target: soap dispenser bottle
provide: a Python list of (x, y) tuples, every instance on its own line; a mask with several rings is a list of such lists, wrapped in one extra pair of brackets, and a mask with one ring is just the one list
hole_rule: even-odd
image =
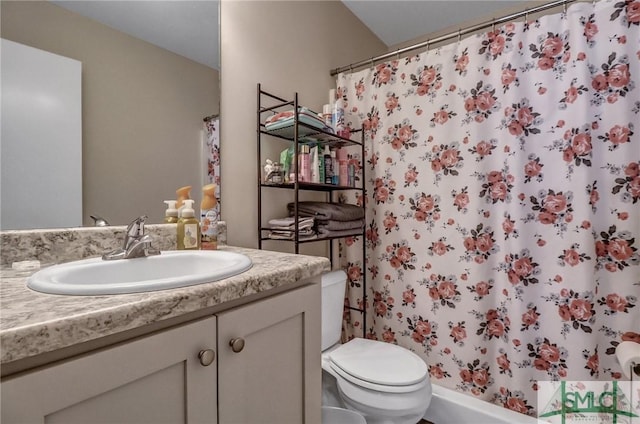
[(216, 184), (209, 184), (202, 187), (203, 197), (201, 203), (200, 213), (201, 235), (201, 249), (206, 250), (217, 250), (217, 228), (218, 216), (217, 201), (215, 194)]
[(184, 201), (188, 199), (190, 199), (190, 191), (192, 187), (193, 186), (185, 186), (176, 190), (176, 194), (177, 198), (176, 206), (178, 210), (178, 218), (182, 217), (181, 216), (181, 212), (184, 206)]
[(193, 207), (194, 200), (190, 199), (186, 199), (181, 210), (181, 217), (178, 221), (177, 226), (177, 250), (198, 250), (200, 247), (200, 223), (195, 217), (195, 213)]
[(176, 207), (176, 201), (172, 200), (167, 200), (163, 202), (167, 205), (167, 209), (165, 212), (165, 217), (163, 222), (165, 223), (169, 223), (174, 224), (178, 222), (178, 211)]

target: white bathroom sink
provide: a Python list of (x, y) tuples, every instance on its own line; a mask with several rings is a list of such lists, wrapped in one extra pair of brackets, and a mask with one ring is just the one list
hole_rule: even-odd
[(159, 255), (140, 258), (104, 261), (100, 257), (56, 265), (40, 270), (28, 279), (27, 286), (36, 291), (53, 294), (76, 295), (96, 295), (119, 294), (154, 291), (188, 286), (217, 281), (246, 271), (252, 267), (252, 260), (245, 255), (226, 251), (217, 250), (213, 251), (164, 251)]

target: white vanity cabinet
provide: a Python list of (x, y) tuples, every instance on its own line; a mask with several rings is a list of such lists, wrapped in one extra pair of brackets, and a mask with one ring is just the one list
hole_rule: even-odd
[(1, 420), (2, 424), (25, 423), (154, 423), (243, 423), (320, 423), (321, 382), (320, 359), (320, 289), (318, 284), (311, 284), (190, 322), (79, 356), (31, 370), (3, 379), (1, 388), (2, 404)]
[[(236, 423), (240, 424), (263, 423), (284, 424), (321, 423), (321, 341), (320, 284), (314, 284), (284, 294), (218, 314), (218, 417), (221, 424)], [(239, 336), (243, 339), (244, 347), (240, 350)], [(233, 341), (239, 351), (234, 353)]]
[(200, 364), (198, 354), (201, 350), (216, 349), (216, 317), (211, 317), (170, 329), (62, 362), (34, 370), (2, 382), (2, 423), (89, 423), (93, 422), (110, 423), (150, 423), (215, 422), (216, 378), (216, 362), (206, 367)]

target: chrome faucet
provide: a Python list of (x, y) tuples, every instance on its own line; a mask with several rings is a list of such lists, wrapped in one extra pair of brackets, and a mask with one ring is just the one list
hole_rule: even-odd
[(90, 216), (94, 221), (94, 225), (98, 227), (107, 226), (109, 226), (109, 224), (106, 219), (105, 219), (98, 215), (90, 215)]
[(160, 251), (151, 246), (152, 238), (150, 235), (144, 233), (144, 223), (148, 216), (140, 216), (130, 223), (127, 228), (123, 245), (123, 247), (107, 253), (102, 256), (102, 260), (112, 260), (137, 258), (151, 256), (160, 254)]

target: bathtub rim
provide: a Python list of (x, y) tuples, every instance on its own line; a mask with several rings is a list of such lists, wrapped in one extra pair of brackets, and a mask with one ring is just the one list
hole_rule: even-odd
[[(468, 410), (470, 414), (480, 414), (488, 418), (493, 419), (500, 420), (499, 423), (522, 424), (542, 424), (544, 421), (507, 409), (487, 401), (481, 400), (467, 394), (440, 385), (432, 380), (432, 399), (429, 409), (435, 404), (439, 404), (441, 402), (448, 403), (463, 407)], [(424, 414), (424, 418), (428, 420), (430, 409)]]

